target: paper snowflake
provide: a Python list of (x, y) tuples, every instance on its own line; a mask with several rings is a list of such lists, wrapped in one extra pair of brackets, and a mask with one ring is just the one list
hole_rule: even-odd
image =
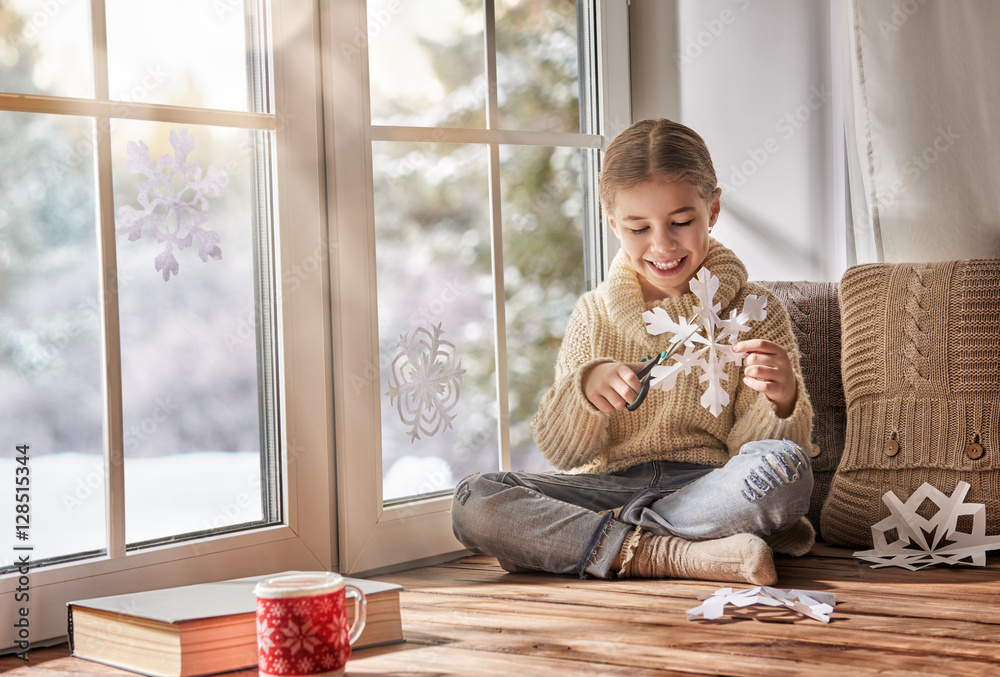
[[(985, 536), (985, 504), (963, 503), (970, 487), (968, 483), (960, 480), (950, 498), (928, 483), (923, 483), (904, 504), (890, 489), (882, 497), (890, 512), (889, 516), (872, 526), (873, 550), (855, 552), (854, 556), (873, 563), (872, 568), (897, 566), (914, 571), (936, 564), (969, 564), (984, 567), (986, 550), (1000, 549), (1000, 536)], [(924, 518), (917, 512), (927, 499), (938, 507), (930, 518)], [(971, 530), (967, 533), (958, 530), (958, 519), (962, 516), (971, 516)], [(896, 538), (890, 542), (888, 535), (893, 532)]]
[(732, 361), (742, 366), (742, 356), (733, 351), (731, 341), (739, 339), (739, 334), (749, 330), (748, 322), (765, 320), (767, 298), (751, 294), (745, 298), (742, 313), (732, 309), (728, 318), (720, 317), (721, 304), (714, 303), (714, 297), (719, 287), (719, 278), (703, 267), (689, 285), (702, 304), (694, 308), (694, 316), (689, 321), (683, 316), (676, 323), (662, 307), (642, 313), (642, 318), (647, 324), (647, 331), (654, 335), (670, 332), (677, 336), (684, 336), (693, 331), (692, 335), (683, 342), (684, 350), (676, 352), (670, 364), (652, 367), (650, 387), (668, 390), (673, 388), (680, 373), (691, 375), (693, 367), (699, 367), (702, 372), (700, 382), (709, 384), (701, 398), (701, 404), (717, 417), (729, 403), (730, 397), (721, 382), (729, 380), (724, 367)]
[(420, 327), (411, 334), (403, 334), (398, 345), (401, 350), (392, 361), (389, 382), (390, 387), (386, 394), (395, 405), (403, 423), (412, 427), (410, 432), (411, 444), (420, 438), (420, 433), (431, 437), (443, 429), (449, 429), (455, 417), (451, 412), (457, 404), (459, 397), (459, 385), (465, 370), (460, 368), (460, 361), (455, 358), (455, 345), (440, 338), (443, 332), (440, 324), (429, 329)]
[(175, 156), (161, 155), (154, 164), (150, 159), (148, 146), (142, 141), (130, 141), (127, 145), (128, 160), (124, 164), (129, 171), (142, 174), (147, 177), (140, 185), (137, 199), (142, 211), (126, 205), (119, 209), (115, 232), (128, 235), (130, 241), (139, 240), (147, 223), (149, 235), (157, 242), (165, 244), (164, 250), (154, 261), (155, 270), (162, 273), (164, 281), (179, 273), (179, 264), (174, 255), (174, 247), (179, 251), (197, 242), (199, 257), (207, 263), (208, 258), (221, 259), (220, 238), (215, 231), (201, 228), (208, 218), (209, 198), (222, 197), (229, 175), (214, 164), (209, 165), (206, 173), (196, 164), (187, 162), (187, 157), (194, 147), (194, 140), (183, 127), (169, 132), (169, 139)]
[(724, 617), (726, 605), (743, 608), (755, 605), (787, 608), (824, 623), (828, 623), (836, 601), (833, 594), (811, 591), (778, 589), (764, 586), (735, 591), (731, 588), (722, 588), (709, 595), (702, 595), (697, 598), (703, 601), (701, 605), (686, 612), (688, 620), (693, 620), (700, 615), (708, 621)]

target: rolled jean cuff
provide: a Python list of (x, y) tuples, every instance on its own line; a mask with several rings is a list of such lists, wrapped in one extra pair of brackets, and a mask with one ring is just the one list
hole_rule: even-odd
[(585, 578), (587, 565), (597, 550), (600, 544), (605, 531), (613, 517), (610, 511), (602, 515), (602, 518), (589, 537), (582, 550), (576, 566), (577, 572), (581, 578)]

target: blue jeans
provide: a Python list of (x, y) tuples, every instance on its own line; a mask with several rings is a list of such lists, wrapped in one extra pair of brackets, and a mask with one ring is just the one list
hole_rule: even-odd
[[(716, 539), (744, 532), (766, 537), (790, 527), (807, 512), (813, 484), (809, 458), (791, 441), (768, 440), (748, 443), (723, 467), (664, 461), (644, 463), (610, 475), (495, 472), (469, 476), (456, 486), (452, 509), (453, 531), (460, 542), (472, 552), (488, 553), (506, 562), (529, 569), (602, 578), (615, 577), (612, 565), (628, 533), (637, 525), (656, 534), (677, 536), (690, 540)], [(609, 511), (622, 507), (617, 520)]]

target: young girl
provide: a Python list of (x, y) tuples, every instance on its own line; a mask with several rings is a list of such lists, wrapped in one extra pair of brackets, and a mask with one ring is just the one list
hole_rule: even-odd
[[(567, 327), (555, 369), (555, 381), (531, 423), (540, 452), (563, 474), (487, 473), (466, 478), (456, 488), (452, 515), (455, 535), (469, 550), (495, 555), (507, 571), (535, 570), (600, 577), (675, 577), (768, 584), (776, 580), (771, 551), (800, 556), (810, 549), (815, 534), (805, 517), (813, 484), (809, 460), (802, 451), (810, 441), (812, 414), (787, 316), (779, 301), (764, 288), (748, 282), (747, 271), (736, 255), (709, 236), (719, 216), (721, 192), (707, 147), (698, 133), (669, 120), (645, 120), (632, 125), (609, 144), (600, 177), (600, 197), (607, 219), (621, 246), (604, 283), (579, 299)], [(744, 364), (729, 363), (720, 382), (730, 400), (717, 417), (700, 403), (705, 386), (699, 369), (679, 374), (672, 389), (652, 389), (634, 412), (625, 408), (639, 396), (641, 359), (666, 351), (675, 335), (649, 333), (642, 313), (660, 307), (676, 322), (693, 319), (701, 303), (689, 284), (702, 267), (720, 280), (713, 299), (721, 319), (741, 311), (749, 294), (767, 298), (765, 318), (754, 322), (733, 348)]]

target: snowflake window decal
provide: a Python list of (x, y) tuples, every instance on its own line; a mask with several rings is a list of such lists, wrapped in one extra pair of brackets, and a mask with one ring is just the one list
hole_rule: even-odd
[(229, 178), (228, 173), (211, 163), (204, 173), (197, 164), (187, 162), (188, 156), (194, 148), (194, 138), (182, 127), (170, 131), (169, 138), (175, 156), (162, 155), (153, 163), (150, 158), (149, 149), (143, 141), (129, 141), (127, 145), (128, 160), (124, 164), (129, 171), (143, 175), (147, 178), (140, 184), (137, 199), (141, 211), (127, 204), (118, 210), (116, 233), (128, 235), (129, 241), (139, 240), (148, 224), (148, 233), (156, 242), (164, 244), (164, 250), (154, 261), (155, 270), (162, 273), (164, 281), (169, 281), (171, 275), (179, 275), (179, 263), (174, 255), (174, 249), (182, 250), (197, 242), (199, 256), (205, 263), (210, 258), (218, 260), (222, 257), (219, 235), (215, 231), (201, 228), (208, 221), (209, 199), (222, 197)]
[(684, 350), (674, 354), (672, 363), (654, 367), (651, 371), (650, 387), (665, 390), (674, 388), (679, 373), (690, 375), (694, 366), (702, 370), (700, 382), (708, 384), (700, 402), (716, 418), (730, 402), (730, 396), (721, 383), (729, 380), (724, 368), (729, 363), (742, 364), (742, 356), (733, 351), (731, 341), (739, 339), (739, 335), (750, 328), (748, 321), (760, 322), (766, 318), (767, 298), (749, 294), (744, 301), (742, 313), (732, 309), (728, 318), (720, 317), (721, 304), (712, 302), (720, 284), (719, 278), (703, 267), (689, 285), (702, 305), (694, 307), (694, 316), (689, 320), (682, 316), (676, 323), (662, 307), (641, 314), (650, 334), (657, 335), (669, 332), (678, 337), (695, 332), (683, 342)]
[[(904, 503), (890, 490), (883, 495), (883, 501), (889, 509), (890, 515), (872, 526), (873, 549), (855, 552), (855, 557), (872, 563), (872, 568), (896, 566), (915, 571), (936, 564), (986, 566), (986, 550), (1000, 549), (1000, 536), (986, 536), (985, 531), (986, 523), (985, 504), (963, 503), (971, 484), (960, 480), (950, 497), (928, 483), (922, 484)], [(929, 518), (922, 517), (917, 511), (927, 499), (938, 508)], [(958, 519), (962, 516), (971, 516), (971, 527), (968, 532), (959, 531)], [(895, 539), (890, 542), (888, 534), (895, 534)]]
[(411, 444), (420, 438), (421, 433), (430, 437), (446, 429), (450, 429), (455, 416), (452, 412), (459, 401), (461, 377), (465, 372), (455, 354), (455, 345), (441, 338), (444, 332), (440, 323), (430, 328), (421, 327), (410, 333), (402, 334), (398, 346), (401, 350), (392, 361), (389, 379), (389, 389), (385, 394), (395, 406), (404, 425), (410, 426)]

